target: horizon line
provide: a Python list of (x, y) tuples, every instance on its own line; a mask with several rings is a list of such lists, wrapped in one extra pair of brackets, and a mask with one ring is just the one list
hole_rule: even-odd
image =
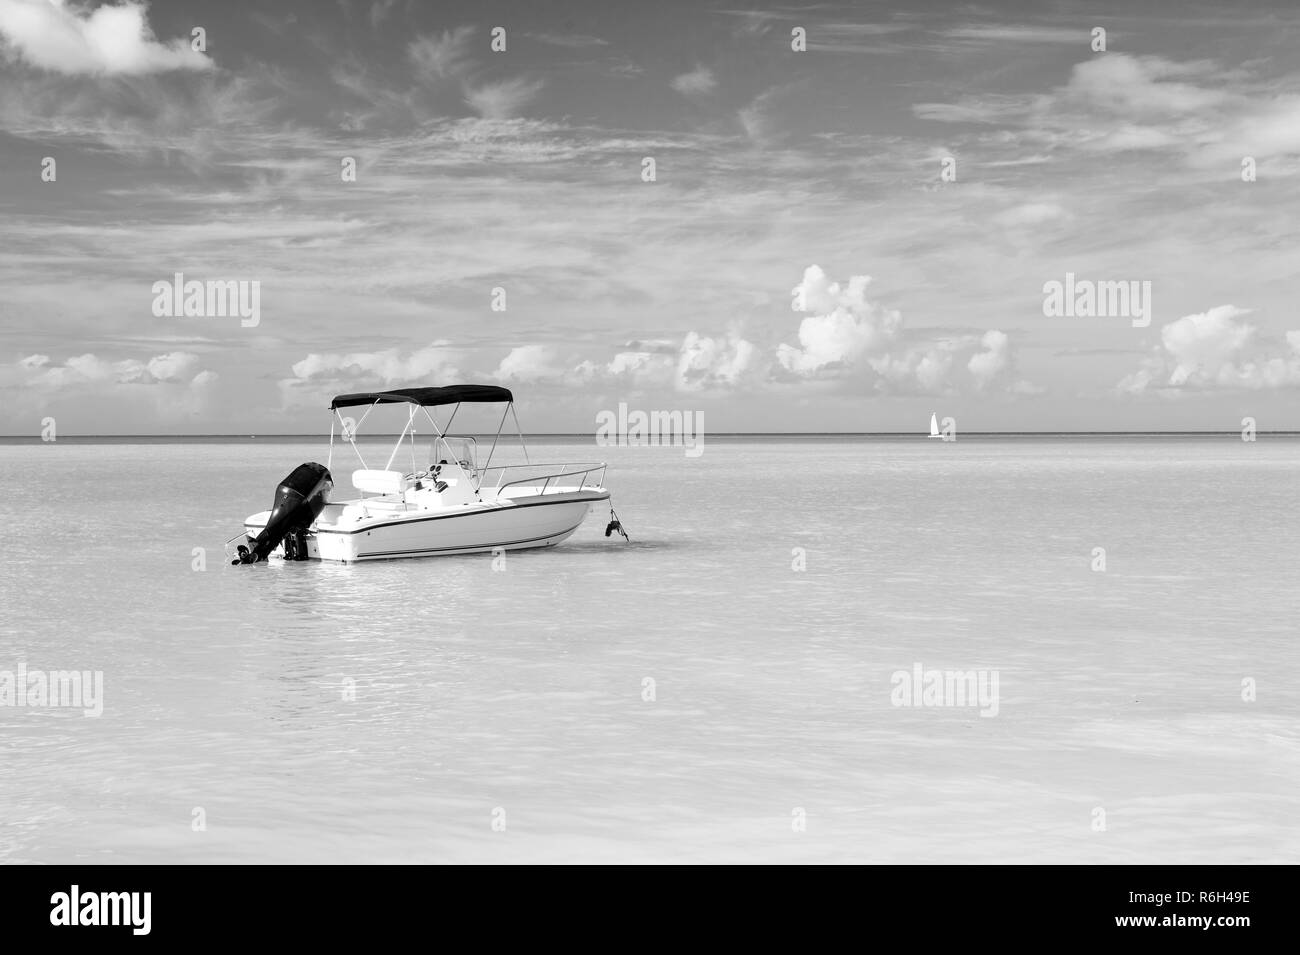
[[(307, 432), (247, 434), (249, 433), (148, 433), (74, 434), (60, 435), (53, 441), (46, 441), (38, 434), (0, 434), (0, 440), (19, 440), (26, 439), (52, 443), (65, 438), (93, 439), (112, 438), (161, 438), (184, 439), (202, 438), (246, 440), (264, 438), (309, 438), (328, 441), (328, 436)], [(1118, 431), (1083, 430), (1075, 431), (959, 431), (959, 436), (1190, 436), (1240, 435), (1239, 429), (1205, 431), (1166, 431), (1140, 430)], [(705, 432), (705, 437), (849, 437), (933, 437), (924, 431), (893, 431), (871, 432), (849, 431), (821, 431), (769, 432), (737, 431), (733, 432)], [(531, 439), (553, 437), (596, 439), (594, 432), (534, 432), (527, 436)], [(1300, 430), (1257, 430), (1256, 435), (1300, 435)], [(675, 433), (657, 439), (684, 437), (684, 433)], [(393, 435), (377, 431), (370, 435), (389, 437)], [(610, 437), (628, 437), (624, 432)], [(488, 435), (493, 432), (472, 432)]]

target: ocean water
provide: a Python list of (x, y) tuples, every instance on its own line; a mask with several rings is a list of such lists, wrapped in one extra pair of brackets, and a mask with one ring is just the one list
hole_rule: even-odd
[[(239, 442), (0, 443), (0, 503), (7, 532), (0, 572), (0, 668), (102, 671), (103, 716), (87, 718), (79, 709), (0, 706), (0, 861), (7, 862), (1002, 862), (1300, 862), (1300, 600), (1296, 497), (1300, 439), (1263, 435), (1254, 445), (1224, 437), (709, 440), (699, 458), (675, 448), (594, 448), (589, 440), (533, 444), (534, 459), (608, 459), (608, 486), (633, 542), (603, 537), (604, 511), (558, 549), (510, 554), (499, 572), (488, 555), (337, 566), (312, 563), (227, 567), (221, 546), (298, 462), (324, 459), (322, 444), (273, 439)], [(898, 676), (917, 667), (997, 675), (996, 715), (991, 705), (899, 705)]]

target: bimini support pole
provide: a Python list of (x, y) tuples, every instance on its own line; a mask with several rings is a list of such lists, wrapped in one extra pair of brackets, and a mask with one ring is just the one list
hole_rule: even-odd
[(509, 404), (509, 409), (515, 423), (517, 432), (526, 463), (530, 463), (526, 445), (520, 425), (514, 407), (513, 400)]
[(427, 419), (428, 419), (433, 426), (435, 432), (439, 438), (444, 438), (444, 431), (439, 426), (427, 407), (422, 407)]
[(408, 420), (402, 432), (399, 436), (391, 454), (385, 466), (385, 470), (391, 469), (392, 464), (406, 437), (413, 424), (416, 406), (411, 404), (408, 416)]
[[(355, 423), (350, 432), (342, 415), (338, 409), (334, 409), (334, 416), (337, 417), (342, 428), (341, 436), (350, 443), (361, 464), (362, 468), (369, 468), (355, 441), (356, 434), (372, 410), (378, 403), (377, 401), (369, 406), (359, 421)], [(331, 456), (332, 454), (333, 419), (331, 425)]]
[(508, 403), (506, 408), (503, 412), (501, 420), (498, 425), (488, 457), (483, 467), (485, 473), (490, 467), (491, 460), (507, 415), (509, 412), (511, 403)]

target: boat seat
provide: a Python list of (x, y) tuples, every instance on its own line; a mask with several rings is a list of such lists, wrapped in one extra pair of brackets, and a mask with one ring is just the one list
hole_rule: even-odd
[(364, 493), (387, 494), (402, 494), (413, 484), (401, 471), (389, 470), (377, 470), (359, 469), (352, 473), (352, 483), (355, 489)]

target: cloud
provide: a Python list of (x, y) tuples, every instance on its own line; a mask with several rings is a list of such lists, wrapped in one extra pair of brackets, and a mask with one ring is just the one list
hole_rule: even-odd
[(759, 94), (745, 107), (738, 112), (737, 117), (743, 130), (750, 139), (758, 143), (781, 138), (781, 127), (774, 115), (786, 107), (793, 94), (804, 88), (804, 81), (795, 81), (790, 83), (772, 87)]
[(602, 365), (587, 359), (579, 364), (576, 370), (579, 380), (584, 382), (617, 381), (633, 385), (667, 387), (670, 383), (675, 363), (674, 355), (665, 353), (658, 349), (635, 349), (619, 351), (608, 363)]
[(513, 117), (533, 100), (543, 87), (543, 81), (529, 81), (522, 78), (515, 78), (485, 85), (476, 89), (465, 88), (465, 102), (483, 117), (489, 119), (507, 119)]
[(791, 14), (779, 12), (744, 10), (717, 10), (715, 14), (737, 18), (735, 31), (738, 36), (750, 38), (760, 37), (766, 34), (779, 22), (790, 18)]
[(217, 372), (205, 369), (196, 371), (201, 358), (190, 352), (176, 351), (143, 358), (128, 357), (116, 359), (85, 352), (58, 362), (43, 354), (32, 354), (11, 363), (0, 363), (0, 386), (15, 430), (26, 431), (28, 423), (54, 417), (60, 433), (151, 433), (191, 424), (197, 419), (211, 416), (218, 404)]
[(146, 4), (130, 0), (119, 5), (105, 5), (94, 8), (63, 0), (0, 0), (0, 34), (6, 51), (36, 67), (68, 75), (135, 75), (176, 70), (208, 70), (214, 66), (207, 56), (192, 49), (189, 37), (159, 43), (146, 21)]
[(995, 224), (1010, 228), (1021, 228), (1042, 225), (1067, 218), (1068, 214), (1062, 206), (1053, 202), (1033, 202), (1016, 205), (993, 215), (992, 219)]
[(128, 358), (114, 361), (88, 353), (68, 358), (61, 364), (54, 364), (47, 355), (36, 354), (25, 357), (6, 369), (4, 375), (5, 383), (19, 383), (26, 388), (54, 393), (67, 390), (82, 391), (89, 385), (115, 386), (120, 385), (205, 384), (216, 378), (215, 373), (204, 371), (195, 374), (200, 356), (190, 352), (176, 351), (146, 359)]
[(149, 360), (147, 369), (151, 377), (158, 381), (167, 381), (174, 382), (192, 377), (199, 360), (197, 355), (187, 352), (178, 351), (158, 356)]
[(515, 347), (501, 361), (491, 377), (500, 381), (535, 382), (539, 380), (561, 378), (567, 370), (563, 365), (557, 350), (550, 346), (533, 344)]
[(417, 386), (422, 384), (456, 382), (463, 377), (457, 366), (464, 354), (440, 339), (405, 356), (396, 348), (367, 352), (339, 353), (312, 353), (292, 365), (293, 378), (280, 381), (281, 394), (287, 400), (310, 394), (313, 399), (353, 388), (362, 390), (379, 386), (390, 387)]
[(956, 40), (993, 43), (1000, 42), (1023, 44), (1035, 43), (1077, 45), (1085, 48), (1090, 40), (1090, 31), (1087, 27), (1070, 29), (1041, 26), (1017, 25), (974, 25), (954, 28), (944, 31), (943, 36)]
[(683, 338), (678, 357), (676, 371), (676, 387), (683, 391), (712, 391), (737, 387), (754, 366), (757, 353), (756, 347), (733, 331), (724, 337), (716, 338), (701, 335), (692, 330)]
[(693, 71), (679, 75), (670, 82), (674, 90), (685, 95), (695, 95), (706, 94), (714, 90), (717, 84), (712, 70), (706, 67), (700, 66)]
[[(487, 377), (502, 383), (553, 384), (567, 391), (573, 384), (617, 387), (623, 389), (657, 389), (696, 393), (723, 392), (757, 382), (762, 368), (756, 347), (733, 330), (714, 338), (691, 330), (679, 341), (663, 339), (629, 342), (606, 361), (588, 358), (576, 364), (553, 345), (537, 343), (512, 347)], [(293, 376), (279, 383), (287, 402), (297, 403), (297, 398), (316, 402), (341, 391), (459, 381), (468, 379), (460, 370), (466, 357), (463, 350), (451, 348), (444, 340), (405, 355), (397, 349), (351, 353), (313, 353), (292, 365)]]
[[(858, 21), (820, 22), (808, 30), (808, 50), (817, 53), (866, 54), (889, 55), (907, 49), (907, 45), (899, 43), (893, 35), (916, 30), (915, 23), (874, 23)], [(794, 14), (792, 22), (799, 22), (803, 17)]]
[(1224, 89), (1209, 89), (1178, 81), (1183, 78), (1213, 74), (1214, 66), (1204, 61), (1180, 63), (1156, 56), (1135, 57), (1127, 54), (1111, 53), (1076, 64), (1064, 92), (1066, 96), (1113, 113), (1150, 117), (1155, 116), (1199, 113), (1222, 103), (1229, 95)]
[[(1026, 382), (1013, 382), (1014, 362), (1008, 335), (996, 329), (977, 335), (948, 336), (929, 341), (905, 338), (901, 312), (870, 301), (866, 295), (871, 279), (864, 275), (852, 276), (846, 285), (831, 281), (822, 269), (815, 265), (806, 268), (802, 282), (792, 290), (796, 310), (811, 314), (801, 320), (797, 333), (798, 344), (779, 343), (776, 352), (777, 366), (798, 379), (837, 381), (849, 386), (864, 383), (881, 392), (938, 394), (963, 385), (978, 392), (1005, 385), (1010, 391), (1031, 388)], [(954, 372), (963, 367), (968, 377), (961, 380)]]
[(1181, 317), (1161, 328), (1161, 344), (1139, 368), (1119, 383), (1118, 391), (1138, 395), (1149, 390), (1178, 391), (1182, 390), (1243, 389), (1252, 390), (1300, 386), (1300, 330), (1285, 333), (1285, 348), (1259, 341), (1255, 327), (1241, 319), (1250, 312), (1231, 305), (1221, 305), (1204, 312)]
[(1271, 157), (1300, 155), (1300, 95), (1291, 94), (1268, 98), (1252, 99), (1251, 104), (1205, 134), (1207, 144), (1200, 155), (1193, 157), (1199, 165), (1210, 167), (1228, 163), (1235, 165), (1242, 157), (1249, 156), (1261, 161)]
[(1249, 344), (1255, 332), (1254, 327), (1236, 320), (1248, 312), (1230, 305), (1215, 307), (1204, 313), (1185, 316), (1163, 327), (1161, 331), (1162, 344), (1175, 361), (1169, 384), (1182, 385), (1196, 376), (1202, 375), (1213, 378)]
[(865, 292), (872, 279), (866, 275), (851, 276), (847, 287), (831, 281), (820, 267), (812, 265), (805, 270), (802, 281), (792, 291), (797, 311), (815, 313), (802, 320), (798, 332), (799, 346), (780, 344), (777, 354), (779, 363), (800, 376), (851, 365), (866, 353), (883, 353), (897, 337), (903, 323), (899, 311), (884, 308), (867, 301)]
[(1124, 53), (1093, 55), (1073, 66), (1066, 84), (1044, 93), (1010, 94), (977, 93), (960, 96), (950, 103), (918, 103), (911, 107), (915, 116), (932, 121), (1003, 126), (996, 141), (1026, 150), (1114, 154), (1158, 150), (1182, 154), (1191, 166), (1220, 169), (1246, 155), (1259, 158), (1300, 154), (1300, 95), (1272, 84), (1252, 82), (1244, 71), (1228, 70), (1208, 60), (1176, 61), (1158, 56), (1136, 56)]
[(610, 73), (621, 78), (635, 78), (646, 72), (643, 67), (625, 55), (620, 55), (610, 59), (607, 69)]
[(1005, 333), (998, 330), (990, 330), (983, 335), (980, 341), (983, 350), (972, 356), (967, 363), (967, 367), (973, 378), (978, 389), (983, 389), (996, 380), (1010, 367), (1009, 338)]
[(370, 23), (372, 29), (377, 29), (389, 16), (398, 0), (376, 0), (371, 6), (368, 14)]
[(912, 111), (918, 118), (941, 122), (966, 123), (984, 123), (988, 124), (1021, 121), (1039, 98), (1035, 96), (999, 94), (964, 95), (954, 103), (917, 103), (912, 105)]
[(1138, 57), (1122, 53), (1099, 54), (1073, 65), (1067, 84), (1045, 94), (1005, 94), (987, 93), (963, 96), (953, 103), (917, 103), (911, 108), (917, 117), (941, 122), (1022, 124), (1073, 133), (1075, 141), (1081, 141), (1080, 128), (1090, 125), (1081, 121), (1082, 117), (1108, 118), (1114, 125), (1104, 130), (1103, 135), (1125, 130), (1131, 147), (1141, 147), (1140, 135), (1156, 135), (1147, 128), (1154, 122), (1169, 122), (1184, 117), (1195, 117), (1225, 105), (1232, 98), (1226, 89), (1201, 87), (1188, 80), (1214, 75), (1215, 67), (1206, 61), (1177, 62), (1156, 56)]
[(567, 34), (534, 33), (525, 35), (529, 38), (545, 44), (569, 48), (582, 48), (608, 45), (608, 41), (595, 36), (580, 34)]
[(475, 31), (472, 26), (461, 26), (452, 31), (444, 31), (440, 36), (426, 35), (419, 36), (409, 44), (407, 50), (408, 56), (421, 78), (427, 82), (446, 79), (461, 74), (470, 66), (468, 44)]
[(586, 359), (573, 370), (573, 379), (582, 383), (641, 389), (670, 389), (677, 392), (702, 393), (719, 393), (760, 385), (764, 370), (757, 347), (745, 339), (733, 328), (723, 335), (714, 337), (691, 330), (679, 341), (661, 339), (629, 342), (606, 363)]

